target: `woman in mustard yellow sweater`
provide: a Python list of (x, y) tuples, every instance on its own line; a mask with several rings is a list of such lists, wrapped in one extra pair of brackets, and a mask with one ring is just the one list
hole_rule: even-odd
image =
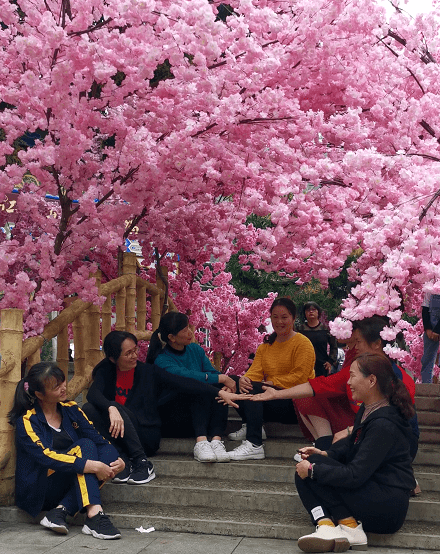
[[(312, 343), (303, 335), (294, 331), (294, 322), (296, 315), (296, 306), (289, 298), (277, 298), (273, 303), (270, 309), (271, 321), (274, 331), (271, 335), (267, 336), (257, 350), (254, 361), (248, 371), (239, 379), (239, 388), (241, 393), (256, 394), (260, 392), (264, 384), (269, 384), (277, 388), (284, 389), (306, 382), (314, 377), (315, 352)], [(264, 421), (276, 421), (286, 423), (296, 423), (297, 419), (292, 401), (276, 400), (263, 403), (244, 401), (239, 402), (239, 412), (244, 422), (242, 429), (228, 436), (231, 440), (245, 439), (242, 444), (229, 453), (232, 461), (251, 459), (261, 459), (265, 457), (262, 441), (262, 425)]]

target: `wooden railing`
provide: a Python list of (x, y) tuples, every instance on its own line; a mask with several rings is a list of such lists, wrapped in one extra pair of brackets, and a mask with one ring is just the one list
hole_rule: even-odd
[[(158, 327), (165, 298), (164, 288), (159, 278), (158, 285), (154, 285), (136, 275), (137, 263), (135, 254), (124, 253), (122, 276), (101, 285), (101, 276), (99, 272), (95, 276), (99, 294), (107, 299), (102, 308), (75, 298), (66, 298), (65, 307), (58, 316), (48, 323), (41, 334), (23, 340), (23, 311), (18, 309), (1, 309), (0, 320), (0, 351), (2, 356), (0, 370), (0, 505), (9, 505), (13, 503), (15, 464), (15, 455), (13, 430), (7, 421), (7, 413), (11, 409), (16, 386), (21, 377), (21, 368), (24, 361), (28, 368), (40, 361), (41, 349), (45, 343), (57, 336), (57, 363), (67, 376), (69, 361), (69, 325), (72, 324), (74, 348), (74, 374), (68, 385), (68, 398), (73, 399), (90, 385), (92, 368), (104, 357), (100, 347), (101, 341), (111, 330), (113, 317), (115, 329), (129, 331), (136, 335), (139, 340), (149, 340), (153, 332), (146, 330), (147, 299), (151, 302), (150, 320), (153, 331)], [(176, 310), (172, 298), (167, 299), (168, 310)], [(113, 315), (112, 302), (115, 307)]]

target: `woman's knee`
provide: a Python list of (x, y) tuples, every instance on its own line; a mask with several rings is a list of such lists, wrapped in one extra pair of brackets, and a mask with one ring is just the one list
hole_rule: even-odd
[(98, 454), (97, 447), (93, 440), (88, 438), (81, 438), (72, 445), (69, 452), (74, 453), (79, 457), (92, 460), (98, 460)]

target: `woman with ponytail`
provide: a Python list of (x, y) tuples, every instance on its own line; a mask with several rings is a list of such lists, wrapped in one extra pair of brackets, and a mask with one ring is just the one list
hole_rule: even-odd
[(400, 529), (405, 519), (409, 503), (410, 492), (415, 486), (410, 453), (411, 429), (408, 421), (415, 415), (411, 397), (405, 385), (397, 377), (388, 358), (382, 354), (367, 353), (360, 356), (351, 364), (348, 383), (354, 400), (362, 403), (355, 420), (352, 432), (349, 436), (335, 443), (325, 451), (312, 447), (301, 448), (300, 452), (303, 460), (296, 465), (296, 484), (298, 493), (316, 528), (314, 533), (301, 537), (298, 542), (299, 548), (305, 552), (342, 552), (350, 549), (367, 550), (367, 538), (365, 531), (375, 533), (394, 533)]
[(67, 515), (73, 515), (81, 509), (88, 513), (82, 532), (100, 539), (118, 539), (121, 535), (102, 510), (100, 495), (100, 483), (114, 477), (125, 467), (114, 447), (99, 434), (76, 403), (66, 401), (66, 381), (63, 371), (54, 362), (40, 362), (31, 367), (26, 377), (19, 382), (16, 389), (13, 407), (9, 414), (9, 423), (16, 427), (16, 505), (35, 517), (43, 510), (48, 510), (40, 524), (57, 533), (68, 534)]
[[(178, 312), (169, 312), (161, 318), (158, 329), (152, 335), (147, 356), (147, 362), (155, 364), (168, 372), (178, 376), (196, 380), (200, 385), (209, 386), (216, 389), (222, 395), (230, 395), (232, 399), (237, 399), (235, 381), (228, 376), (221, 373), (213, 367), (201, 346), (193, 341), (193, 334), (189, 325), (189, 319), (185, 314)], [(174, 407), (181, 415), (189, 409), (196, 437), (196, 443), (194, 447), (194, 456), (197, 461), (204, 462), (211, 462), (215, 461), (224, 462), (229, 461), (230, 457), (225, 448), (222, 437), (226, 429), (228, 413), (227, 405), (219, 404), (205, 395), (194, 398), (182, 397), (173, 400)]]

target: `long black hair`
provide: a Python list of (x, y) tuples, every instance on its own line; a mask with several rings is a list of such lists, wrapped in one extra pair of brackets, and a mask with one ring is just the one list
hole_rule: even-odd
[(130, 339), (137, 345), (138, 341), (137, 337), (133, 334), (127, 331), (119, 331), (115, 330), (107, 334), (103, 342), (103, 348), (106, 358), (96, 365), (92, 373), (92, 378), (94, 378), (98, 370), (102, 365), (110, 363), (115, 371), (117, 361), (121, 355), (122, 349), (122, 344), (126, 339)]
[(391, 361), (383, 354), (376, 354), (366, 353), (359, 356), (355, 359), (361, 373), (365, 377), (371, 375), (375, 375), (377, 380), (378, 387), (382, 395), (389, 400), (391, 404), (398, 408), (402, 416), (406, 419), (411, 419), (415, 414), (415, 412), (410, 395), (404, 384), (396, 375), (393, 370)]
[(48, 381), (54, 379), (58, 385), (65, 381), (65, 375), (55, 362), (50, 362), (46, 361), (35, 364), (31, 367), (27, 375), (19, 381), (16, 388), (13, 407), (8, 414), (8, 420), (10, 424), (14, 426), (17, 420), (30, 409), (31, 409), (37, 399), (35, 393), (38, 392), (44, 395), (46, 387)]
[[(271, 315), (273, 311), (277, 306), (282, 306), (286, 308), (292, 316), (294, 322), (295, 321), (296, 315), (296, 306), (293, 301), (289, 298), (285, 297), (281, 297), (275, 299), (270, 308)], [(274, 332), (269, 335), (265, 335), (263, 342), (271, 345), (275, 342), (277, 334)]]
[(171, 311), (161, 317), (158, 329), (153, 332), (150, 342), (146, 360), (149, 363), (153, 363), (162, 350), (169, 342), (168, 335), (170, 334), (175, 335), (188, 326), (189, 322), (188, 316), (180, 312), (175, 312)]

